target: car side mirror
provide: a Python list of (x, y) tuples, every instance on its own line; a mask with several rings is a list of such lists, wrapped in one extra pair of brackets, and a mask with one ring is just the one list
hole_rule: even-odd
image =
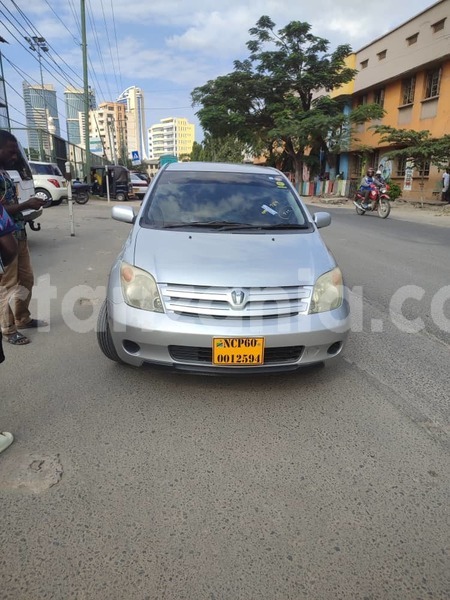
[(136, 216), (132, 207), (126, 206), (118, 206), (120, 205), (112, 207), (112, 218), (119, 221), (126, 223), (133, 224), (135, 220)]
[(331, 217), (330, 213), (326, 212), (318, 212), (313, 214), (313, 220), (316, 225), (318, 229), (321, 228), (329, 226), (331, 222)]

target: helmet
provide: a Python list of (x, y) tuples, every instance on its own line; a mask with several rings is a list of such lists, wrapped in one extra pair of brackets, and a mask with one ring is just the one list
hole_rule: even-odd
[(376, 175), (382, 175), (382, 174), (381, 170), (377, 170), (376, 173)]

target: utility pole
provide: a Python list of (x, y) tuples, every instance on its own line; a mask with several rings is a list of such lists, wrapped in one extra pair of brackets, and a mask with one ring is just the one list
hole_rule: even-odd
[(89, 185), (91, 182), (91, 160), (90, 151), (89, 128), (90, 93), (88, 82), (87, 46), (86, 25), (85, 0), (80, 0), (81, 16), (82, 42), (83, 68), (84, 95), (85, 115), (85, 147), (86, 155), (85, 159), (86, 171), (86, 180)]
[[(0, 81), (3, 89), (0, 92), (0, 109), (3, 113), (4, 108), (4, 114), (0, 114), (0, 124), (1, 128), (4, 128), (11, 132), (9, 112), (7, 98), (6, 89), (6, 85), (4, 77), (2, 58), (2, 54), (0, 50)], [(0, 36), (0, 43), (9, 43), (4, 38)]]
[(37, 52), (40, 71), (41, 86), (45, 117), (45, 128), (48, 132), (48, 112), (43, 78), (42, 61), (42, 57), (41, 52), (48, 52), (49, 50), (45, 38), (37, 36), (29, 37), (25, 36), (24, 40), (25, 39), (28, 43), (31, 50)]

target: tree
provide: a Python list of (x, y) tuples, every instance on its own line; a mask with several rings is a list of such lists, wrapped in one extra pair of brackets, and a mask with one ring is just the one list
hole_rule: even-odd
[(405, 129), (397, 129), (390, 126), (383, 125), (373, 126), (374, 131), (381, 136), (379, 141), (395, 147), (386, 154), (389, 159), (399, 159), (407, 161), (411, 168), (415, 169), (419, 172), (420, 178), (419, 186), (421, 195), (420, 199), (423, 207), (423, 193), (426, 167), (432, 164), (440, 168), (448, 167), (450, 158), (450, 134), (446, 134), (440, 138), (432, 138), (429, 130), (422, 130), (418, 131)]
[(343, 109), (345, 98), (331, 99), (327, 93), (352, 80), (357, 72), (345, 65), (345, 59), (352, 52), (349, 45), (340, 45), (333, 53), (328, 53), (329, 41), (310, 34), (311, 25), (295, 20), (276, 32), (274, 22), (267, 16), (262, 16), (249, 32), (253, 38), (247, 44), (250, 54), (247, 60), (234, 62), (234, 71), (193, 90), (192, 95), (193, 105), (201, 107), (197, 114), (204, 130), (213, 136), (222, 137), (228, 135), (250, 146), (255, 154), (264, 150), (269, 154), (269, 162), (275, 161), (274, 152), (278, 149), (292, 161), (297, 181), (301, 181), (301, 175), (305, 164), (314, 168), (320, 150), (328, 155), (337, 153), (348, 146), (352, 133), (352, 123), (363, 122), (372, 118), (381, 118), (385, 111), (378, 105), (366, 105), (359, 107), (355, 115), (345, 115)]
[(242, 163), (245, 155), (246, 145), (237, 139), (227, 135), (223, 137), (219, 137), (206, 133), (205, 138), (202, 144), (194, 143), (193, 150), (190, 156), (192, 161), (220, 162), (235, 163)]

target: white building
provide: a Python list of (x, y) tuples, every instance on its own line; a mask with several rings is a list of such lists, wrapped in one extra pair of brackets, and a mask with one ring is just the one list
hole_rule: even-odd
[(128, 155), (127, 148), (126, 123), (126, 107), (123, 103), (115, 102), (105, 102), (100, 104), (96, 110), (91, 110), (89, 114), (89, 130), (91, 151), (107, 158), (116, 165), (121, 158), (124, 164)]
[(188, 122), (187, 118), (176, 118), (170, 117), (161, 120), (160, 123), (151, 126), (148, 131), (148, 138), (149, 158), (156, 159), (165, 154), (172, 154), (179, 158), (184, 155), (191, 153), (195, 137), (195, 125)]
[(125, 105), (126, 109), (127, 137), (128, 157), (131, 158), (131, 153), (135, 151), (139, 152), (140, 160), (148, 158), (146, 133), (145, 116), (144, 95), (141, 89), (135, 86), (126, 89), (119, 97), (117, 102)]

